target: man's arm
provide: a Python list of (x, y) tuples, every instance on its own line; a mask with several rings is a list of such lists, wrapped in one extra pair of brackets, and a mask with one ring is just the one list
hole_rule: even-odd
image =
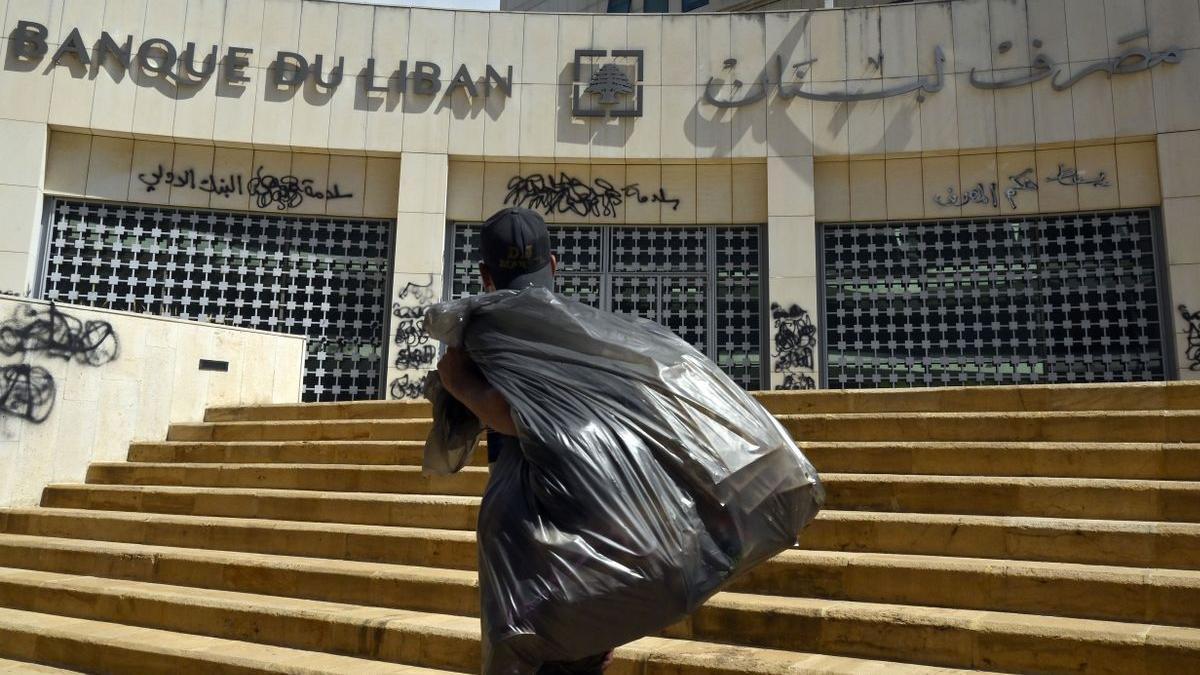
[(500, 392), (489, 384), (463, 350), (458, 348), (449, 348), (437, 366), (443, 385), (448, 392), (475, 414), (483, 424), (501, 434), (517, 437), (517, 430), (512, 418), (509, 404)]

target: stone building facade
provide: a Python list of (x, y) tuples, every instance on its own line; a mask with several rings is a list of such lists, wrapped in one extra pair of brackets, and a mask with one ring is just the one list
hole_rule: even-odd
[(680, 333), (750, 388), (861, 387), (1174, 379), (1200, 373), (1200, 245), (1200, 3), (1195, 0), (963, 0), (793, 12), (623, 15), (443, 11), (303, 0), (0, 0), (5, 60), (0, 72), (0, 289), (71, 303), (154, 313), (309, 336), (304, 389), (309, 400), (414, 396), (437, 353), (418, 327), (421, 308), (441, 298), (473, 292), (474, 234), (481, 219), (507, 203), (538, 208), (551, 221), (564, 270), (561, 291), (602, 306), (655, 318)]

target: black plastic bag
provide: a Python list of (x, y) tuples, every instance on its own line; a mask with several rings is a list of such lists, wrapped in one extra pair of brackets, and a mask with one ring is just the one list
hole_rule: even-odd
[[(426, 315), (426, 330), (436, 339), (465, 349), (489, 382), (509, 400), (522, 451), (502, 453), (493, 467), (477, 527), (486, 673), (530, 673), (545, 661), (580, 659), (657, 632), (685, 617), (723, 586), (758, 563), (793, 545), (800, 530), (815, 516), (825, 498), (816, 472), (775, 418), (708, 359), (665, 328), (649, 321), (604, 312), (534, 287), (520, 292), (504, 291), (435, 305)], [(441, 473), (465, 466), (477, 440), (459, 411), (458, 423), (468, 431), (431, 433), (425, 466)], [(435, 428), (449, 411), (444, 398), (434, 400)]]

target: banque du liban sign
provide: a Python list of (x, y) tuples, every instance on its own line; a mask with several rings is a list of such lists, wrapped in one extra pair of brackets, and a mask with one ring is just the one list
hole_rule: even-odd
[[(136, 66), (149, 75), (161, 77), (179, 86), (202, 86), (215, 76), (227, 84), (235, 86), (249, 82), (252, 71), (250, 57), (255, 51), (250, 47), (228, 46), (222, 55), (219, 45), (209, 45), (202, 50), (192, 41), (181, 50), (169, 40), (156, 37), (147, 39), (135, 46), (132, 36), (115, 36), (105, 30), (91, 44), (76, 26), (69, 31), (50, 57), (50, 67), (74, 64), (99, 67), (111, 63), (128, 70)], [(461, 89), (469, 96), (512, 95), (513, 67), (508, 64), (503, 73), (489, 63), (478, 80), (464, 63), (459, 65), (448, 85), (444, 85), (442, 65), (433, 62), (404, 60), (384, 66), (369, 57), (357, 75), (358, 86), (368, 93), (436, 95), (445, 87), (446, 97)], [(311, 80), (316, 87), (329, 91), (337, 89), (345, 79), (345, 58), (340, 56), (330, 60), (323, 54), (307, 55), (289, 51), (277, 51), (266, 71), (270, 83), (277, 87), (299, 87)], [(44, 60), (49, 52), (49, 31), (44, 24), (21, 19), (10, 34), (9, 57), (29, 64)]]
[[(182, 86), (201, 86), (215, 76), (233, 87), (251, 80), (251, 47), (210, 45), (201, 51), (195, 43), (187, 42), (182, 50), (165, 38), (152, 37), (135, 46), (133, 36), (115, 37), (105, 30), (90, 44), (77, 27), (71, 29), (49, 57), (51, 69), (61, 64), (98, 68), (111, 62), (126, 70), (134, 67)], [(785, 102), (797, 97), (814, 101), (848, 103), (914, 94), (919, 102), (942, 91), (945, 78), (945, 58), (941, 45), (932, 45), (934, 72), (880, 88), (824, 87), (808, 82), (812, 66), (820, 55), (792, 64), (781, 54), (771, 55), (749, 84), (736, 77), (737, 58), (726, 58), (720, 73), (708, 78), (699, 101), (722, 110), (755, 104), (774, 93)], [(1030, 67), (999, 75), (970, 68), (968, 83), (972, 87), (988, 90), (1024, 86), (1048, 79), (1053, 90), (1062, 92), (1086, 77), (1102, 74), (1109, 77), (1140, 73), (1164, 64), (1179, 64), (1186, 52), (1174, 46), (1152, 51), (1137, 42), (1149, 33), (1144, 29), (1116, 38), (1115, 56), (1077, 68), (1055, 61), (1042, 50), (1042, 40), (1033, 38)], [(574, 64), (571, 115), (577, 117), (640, 117), (643, 111), (641, 97), (644, 72), (643, 49), (576, 49)], [(472, 74), (466, 64), (458, 64), (446, 85), (441, 64), (419, 60), (384, 65), (369, 57), (358, 72), (356, 85), (365, 93), (433, 96), (444, 90), (447, 97), (461, 90), (469, 97), (500, 95), (512, 97), (513, 66), (507, 65), (502, 72), (489, 63), (482, 74)], [(342, 85), (347, 70), (344, 56), (327, 59), (325, 55), (277, 51), (266, 71), (269, 83), (278, 88), (297, 88), (307, 83), (330, 92)], [(48, 27), (34, 21), (20, 20), (9, 36), (8, 61), (39, 63), (47, 57), (50, 48)], [(996, 47), (1000, 53), (1025, 47), (1005, 40)], [(883, 53), (866, 60), (879, 69)]]

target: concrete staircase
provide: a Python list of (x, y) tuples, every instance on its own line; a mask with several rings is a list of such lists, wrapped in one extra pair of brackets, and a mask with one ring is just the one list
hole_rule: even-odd
[[(1122, 674), (1200, 672), (1200, 385), (1172, 384), (762, 394), (763, 401), (797, 437), (826, 480), (828, 507), (802, 536), (800, 545), (757, 569), (678, 626), (620, 649), (611, 675), (721, 675), (735, 673), (1085, 672)], [(175, 425), (166, 441), (131, 446), (128, 462), (92, 465), (85, 485), (47, 486), (41, 508), (0, 510), (0, 672), (225, 673), (391, 673), (478, 672), (479, 662), (474, 526), (487, 469), (478, 462), (454, 477), (427, 479), (418, 470), (429, 410), (424, 404), (377, 403), (210, 410), (204, 424)]]

